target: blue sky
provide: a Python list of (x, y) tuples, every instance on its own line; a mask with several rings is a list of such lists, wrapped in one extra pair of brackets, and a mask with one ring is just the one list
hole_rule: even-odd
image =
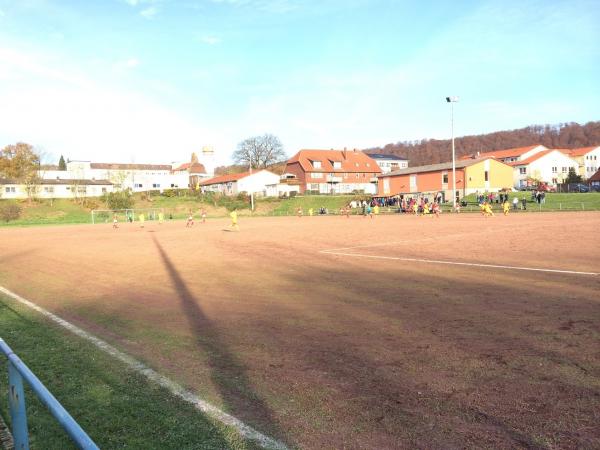
[(284, 0), (106, 0), (98, 1), (0, 0), (0, 147), (22, 140), (36, 146), (52, 159), (63, 153), (67, 158), (100, 161), (161, 163), (186, 160), (205, 145), (214, 146), (219, 164), (227, 164), (238, 142), (250, 136), (269, 132), (280, 137), (289, 156), (301, 148), (365, 148), (397, 141), (450, 137), (450, 109), (443, 99), (449, 95), (461, 96), (455, 108), (455, 134), (475, 134), (536, 124), (600, 120), (600, 2), (595, 0), (551, 1), (498, 1)]

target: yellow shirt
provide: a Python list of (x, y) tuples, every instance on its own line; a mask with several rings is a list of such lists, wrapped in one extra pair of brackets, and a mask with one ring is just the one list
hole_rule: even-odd
[(145, 221), (145, 217), (144, 214), (140, 214), (139, 217), (139, 221), (143, 223)]
[(237, 213), (236, 211), (232, 211), (230, 214), (230, 218), (231, 216), (232, 223), (237, 223)]
[(379, 214), (379, 206), (377, 205), (375, 205), (373, 209), (374, 209), (374, 212), (376, 215)]

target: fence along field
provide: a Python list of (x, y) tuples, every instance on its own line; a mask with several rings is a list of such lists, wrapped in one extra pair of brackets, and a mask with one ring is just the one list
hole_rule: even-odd
[(600, 441), (596, 425), (600, 401), (600, 357), (594, 349), (600, 347), (599, 276), (458, 265), (434, 265), (412, 260), (358, 258), (320, 252), (359, 246), (359, 254), (595, 273), (600, 265), (600, 244), (591, 238), (600, 217), (596, 212), (519, 214), (485, 219), (477, 214), (444, 215), (440, 218), (397, 215), (381, 217), (289, 217), (240, 220), (240, 232), (223, 233), (229, 222), (216, 220), (188, 229), (180, 222), (114, 229), (109, 225), (24, 230), (0, 229), (5, 246), (0, 251), (12, 264), (0, 269), (0, 283), (88, 330), (186, 386), (206, 400), (292, 448), (377, 448), (479, 446), (498, 449), (514, 446), (595, 447)]

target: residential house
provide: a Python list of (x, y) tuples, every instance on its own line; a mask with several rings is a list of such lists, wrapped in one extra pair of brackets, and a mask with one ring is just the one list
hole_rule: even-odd
[(539, 181), (554, 185), (562, 183), (567, 176), (570, 168), (578, 169), (578, 163), (562, 151), (554, 149), (548, 149), (536, 153), (525, 159), (509, 163), (514, 169), (514, 187), (520, 189)]
[(527, 146), (508, 149), (483, 152), (478, 152), (475, 154), (462, 156), (460, 160), (487, 158), (491, 157), (505, 163), (515, 162), (524, 160), (542, 151), (549, 150), (544, 145), (536, 145)]
[(255, 171), (219, 176), (200, 181), (200, 188), (205, 192), (215, 192), (227, 195), (236, 195), (243, 192), (250, 194), (251, 193), (261, 196), (267, 196), (267, 186), (279, 183), (279, 176), (267, 170), (259, 170)]
[(92, 197), (97, 197), (114, 191), (114, 186), (109, 180), (64, 179), (43, 179), (37, 184), (30, 186), (25, 185), (15, 180), (0, 178), (0, 198), (5, 199), (16, 199), (37, 198), (44, 199)]
[(294, 175), (300, 182), (300, 193), (310, 192), (324, 194), (340, 194), (356, 192), (362, 192), (374, 195), (377, 191), (377, 177), (381, 172), (380, 166), (368, 155), (358, 150), (316, 150), (302, 149), (286, 162), (285, 173)]
[(387, 173), (398, 170), (403, 169), (408, 167), (408, 159), (396, 155), (390, 154), (368, 154), (368, 156), (376, 162), (380, 168), (382, 173)]
[(588, 147), (572, 149), (561, 149), (561, 151), (569, 156), (576, 161), (578, 165), (578, 169), (577, 173), (584, 179), (588, 179), (598, 171), (600, 167), (599, 163), (600, 157), (600, 146), (591, 146), (593, 147)]

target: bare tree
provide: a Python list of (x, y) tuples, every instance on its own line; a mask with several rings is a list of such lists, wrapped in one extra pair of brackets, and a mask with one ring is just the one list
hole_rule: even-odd
[(271, 134), (264, 134), (266, 135), (251, 137), (239, 143), (236, 151), (232, 154), (232, 158), (235, 163), (254, 168), (265, 168), (269, 165), (282, 160), (286, 157), (282, 144), (278, 137)]

